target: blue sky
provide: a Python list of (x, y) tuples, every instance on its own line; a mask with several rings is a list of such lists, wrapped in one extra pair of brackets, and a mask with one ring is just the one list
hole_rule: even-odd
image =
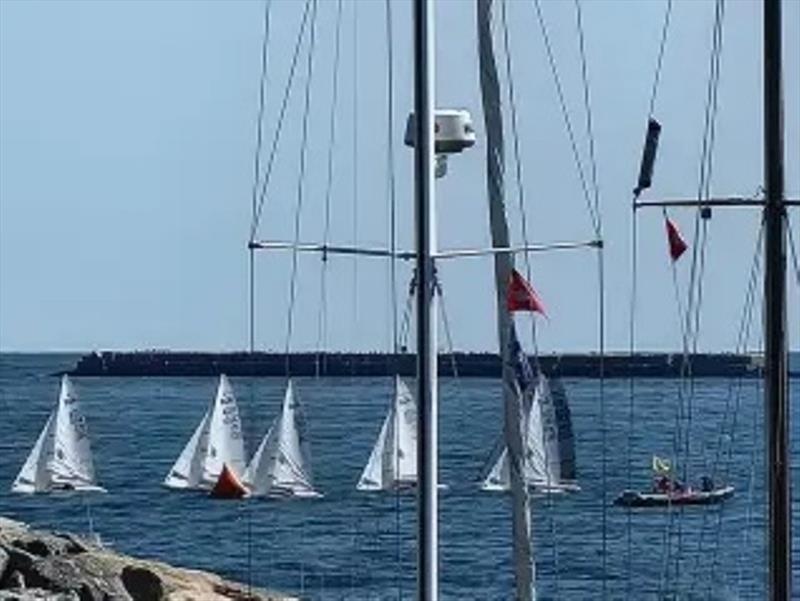
[[(0, 350), (83, 350), (107, 348), (239, 349), (247, 346), (247, 256), (263, 6), (260, 2), (48, 2), (4, 0), (0, 3)], [(584, 18), (606, 245), (608, 348), (624, 351), (628, 344), (631, 216), (629, 206), (640, 155), (664, 2), (585, 1)], [(386, 44), (382, 2), (361, 0), (344, 4), (332, 200), (332, 241), (385, 245), (388, 238)], [(530, 239), (539, 242), (586, 239), (592, 235), (532, 3), (515, 0), (508, 7)], [(469, 108), (475, 118), (479, 139), (475, 149), (451, 160), (450, 174), (437, 185), (440, 247), (486, 246), (489, 240), (483, 164), (484, 152), (472, 2), (441, 0), (437, 4), (437, 105)], [(714, 3), (677, 1), (655, 111), (664, 128), (651, 198), (696, 195)], [(720, 195), (753, 193), (762, 181), (760, 3), (727, 2), (712, 191)], [(711, 225), (699, 347), (727, 351), (734, 347), (758, 220), (753, 211), (716, 211)], [(543, 351), (593, 350), (597, 339), (596, 259), (590, 252), (535, 255), (532, 277), (551, 314), (538, 330)], [(337, 258), (328, 262), (327, 347), (380, 351), (389, 348), (390, 322), (386, 262)], [(336, 2), (319, 1), (301, 238), (315, 241), (322, 237)], [(651, 211), (640, 216), (637, 348), (679, 349), (680, 336), (661, 216)], [(448, 315), (457, 349), (495, 349), (492, 267), (489, 259), (469, 259), (440, 266)], [(291, 239), (297, 180), (306, 54), (303, 50), (258, 237)], [(394, 5), (395, 119), (393, 126), (401, 246), (411, 245), (411, 161), (401, 135), (411, 103), (410, 4), (397, 1)], [(290, 255), (261, 254), (257, 263), (257, 347), (281, 350), (285, 345)], [(587, 155), (573, 2), (547, 1), (542, 4), (581, 153)], [(786, 195), (800, 197), (800, 2), (785, 2)], [(299, 0), (274, 0), (265, 137), (271, 140), (303, 4)], [(317, 348), (321, 265), (319, 257), (301, 256), (293, 348)], [(800, 345), (800, 298), (791, 283), (790, 328), (793, 349)], [(521, 239), (509, 151), (509, 211), (515, 240)], [(675, 210), (672, 215), (690, 238), (692, 212)], [(689, 256), (678, 264), (679, 281), (685, 290)], [(800, 242), (800, 219), (793, 209), (794, 237)], [(409, 271), (400, 266), (402, 291)]]

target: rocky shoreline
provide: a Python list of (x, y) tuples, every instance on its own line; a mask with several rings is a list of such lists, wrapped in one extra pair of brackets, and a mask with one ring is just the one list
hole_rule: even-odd
[(0, 601), (231, 601), (291, 601), (297, 598), (276, 593), (253, 589), (249, 593), (246, 585), (231, 582), (209, 572), (175, 567), (164, 563), (130, 557), (70, 533), (48, 532), (33, 529), (23, 523), (0, 517)]

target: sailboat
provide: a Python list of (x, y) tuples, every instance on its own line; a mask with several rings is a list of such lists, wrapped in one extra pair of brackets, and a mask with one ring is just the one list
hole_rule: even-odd
[[(562, 382), (557, 379), (550, 380), (543, 373), (538, 373), (524, 398), (524, 413), (522, 419), (522, 431), (525, 437), (525, 448), (523, 472), (526, 484), (534, 492), (554, 493), (579, 491), (580, 487), (576, 482), (574, 439), (566, 394)], [(510, 488), (510, 477), (507, 447), (502, 444), (495, 460), (481, 484), (482, 490), (507, 492)]]
[(246, 463), (241, 421), (237, 404), (232, 387), (227, 377), (223, 373), (220, 377), (216, 395), (193, 434), (167, 475), (163, 483), (167, 488), (197, 490), (212, 489), (226, 468), (237, 476), (243, 474)]
[(417, 409), (414, 397), (409, 388), (400, 376), (396, 376), (394, 382), (394, 397), (393, 402), (382, 424), (379, 435), (357, 484), (357, 489), (363, 491), (386, 491), (414, 487), (417, 479), (417, 455), (416, 451), (417, 439), (416, 431)]
[(78, 398), (69, 376), (63, 375), (57, 405), (50, 415), (35, 444), (11, 487), (11, 492), (28, 494), (60, 491), (95, 492), (107, 492), (104, 488), (97, 485), (95, 475), (86, 420), (81, 412)]
[(314, 488), (311, 466), (310, 444), (307, 436), (305, 416), (298, 396), (290, 379), (287, 385), (281, 412), (265, 435), (245, 472), (244, 481), (251, 495), (282, 498), (319, 498), (323, 495)]

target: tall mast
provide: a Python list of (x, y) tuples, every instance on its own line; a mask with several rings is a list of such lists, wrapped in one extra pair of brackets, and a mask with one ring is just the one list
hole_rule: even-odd
[(764, 0), (764, 165), (766, 200), (764, 211), (765, 239), (765, 410), (767, 431), (768, 461), (767, 471), (769, 503), (769, 588), (771, 601), (788, 601), (791, 596), (791, 523), (788, 382), (787, 374), (786, 307), (786, 216), (784, 202), (782, 73), (781, 0)]
[(437, 366), (434, 280), (435, 226), (434, 183), (434, 82), (433, 37), (434, 21), (433, 0), (414, 0), (413, 16), (414, 24), (414, 86), (415, 142), (414, 149), (415, 183), (416, 272), (418, 279), (416, 290), (417, 328), (417, 383), (418, 417), (417, 430), (418, 520), (417, 597), (418, 601), (436, 601), (438, 597), (438, 504), (437, 478), (438, 464)]
[[(512, 511), (512, 538), (516, 601), (530, 601), (536, 598), (535, 585), (535, 566), (532, 559), (529, 498), (523, 472), (524, 453), (521, 427), (523, 410), (521, 398), (513, 384), (515, 376), (510, 354), (510, 342), (514, 332), (514, 326), (506, 302), (507, 287), (513, 267), (513, 254), (497, 252), (494, 256), (499, 350), (502, 361), (504, 416), (504, 434), (509, 464)], [(487, 186), (492, 246), (506, 248), (510, 246), (509, 233), (504, 204), (504, 147), (500, 92), (491, 31), (492, 0), (477, 0), (477, 18), (480, 79), (484, 119), (487, 139)]]

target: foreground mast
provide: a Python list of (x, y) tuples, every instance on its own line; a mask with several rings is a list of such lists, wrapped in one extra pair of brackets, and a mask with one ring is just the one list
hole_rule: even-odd
[(781, 0), (764, 0), (764, 165), (766, 200), (764, 210), (765, 242), (765, 410), (767, 430), (768, 460), (767, 470), (769, 502), (769, 588), (771, 601), (788, 601), (791, 596), (791, 523), (788, 378), (786, 327), (786, 212), (784, 201), (782, 80)]
[[(504, 416), (504, 436), (509, 462), (510, 488), (512, 507), (512, 531), (515, 586), (514, 600), (529, 601), (536, 598), (535, 583), (535, 568), (532, 558), (530, 527), (530, 507), (528, 493), (523, 471), (524, 449), (521, 427), (523, 411), (522, 398), (514, 385), (515, 375), (510, 351), (512, 337), (516, 337), (513, 321), (507, 307), (507, 288), (513, 268), (513, 255), (507, 251), (494, 254), (499, 350), (502, 361)], [(510, 241), (504, 203), (504, 149), (500, 91), (493, 46), (491, 20), (492, 0), (477, 0), (477, 16), (480, 80), (484, 118), (487, 140), (487, 186), (492, 244), (496, 248), (510, 248)]]
[(415, 195), (416, 265), (418, 281), (416, 289), (417, 329), (417, 400), (418, 404), (417, 431), (418, 516), (417, 601), (436, 601), (438, 597), (438, 508), (437, 481), (438, 462), (437, 367), (434, 280), (435, 226), (434, 186), (434, 96), (433, 33), (434, 22), (433, 0), (413, 0), (415, 146), (414, 147)]

